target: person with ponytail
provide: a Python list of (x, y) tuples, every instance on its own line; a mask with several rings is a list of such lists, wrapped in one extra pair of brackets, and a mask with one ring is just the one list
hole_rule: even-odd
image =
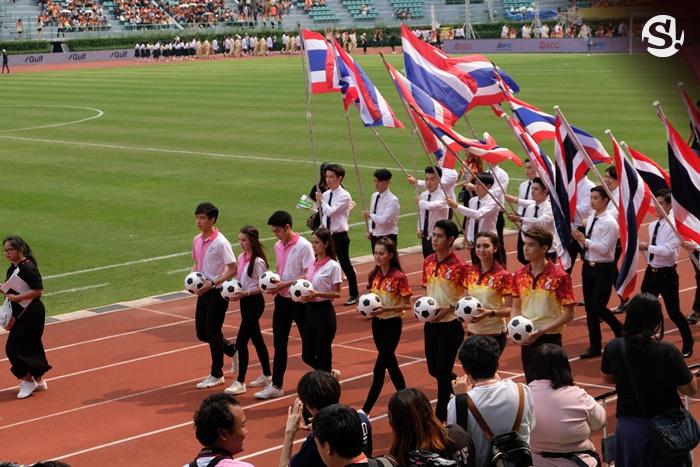
[(661, 341), (662, 319), (661, 306), (656, 296), (641, 292), (629, 301), (624, 327), (624, 337), (616, 338), (606, 345), (602, 359), (603, 381), (615, 385), (617, 393), (616, 456), (615, 465), (619, 467), (690, 466), (690, 456), (670, 460), (660, 457), (658, 452), (652, 448), (652, 418), (671, 409), (682, 406), (679, 393), (692, 396), (697, 392), (697, 383), (677, 348), (672, 344)]
[(10, 332), (6, 342), (6, 352), (11, 365), (10, 371), (20, 380), (18, 399), (24, 399), (36, 391), (44, 391), (48, 389), (47, 384), (43, 377), (52, 367), (48, 364), (42, 340), (46, 310), (40, 299), (43, 292), (42, 279), (30, 246), (19, 236), (9, 236), (3, 242), (3, 249), (5, 256), (10, 263), (2, 289), (12, 308), (12, 317), (5, 327)]
[(265, 307), (265, 302), (258, 284), (260, 276), (268, 269), (267, 259), (259, 238), (259, 232), (255, 227), (248, 225), (240, 229), (238, 237), (240, 246), (243, 251), (238, 258), (237, 280), (242, 284), (242, 291), (231, 300), (240, 300), (241, 322), (235, 345), (238, 351), (234, 356), (234, 371), (238, 361), (238, 379), (224, 391), (228, 394), (237, 395), (246, 392), (245, 380), (249, 359), (249, 353), (247, 347), (249, 340), (253, 341), (262, 369), (262, 375), (248, 384), (252, 387), (265, 387), (271, 380), (271, 372), (269, 360), (269, 354), (261, 330), (259, 322)]

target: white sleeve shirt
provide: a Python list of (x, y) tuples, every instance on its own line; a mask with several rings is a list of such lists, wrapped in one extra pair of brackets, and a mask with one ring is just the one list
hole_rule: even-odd
[[(648, 225), (649, 239), (649, 243), (647, 255), (649, 265), (654, 268), (667, 267), (671, 267), (677, 265), (680, 247), (680, 243), (672, 228), (665, 219), (660, 219)], [(654, 238), (654, 232), (658, 224), (659, 226), (655, 240)], [(669, 217), (674, 223), (672, 212), (669, 212)]]
[(333, 190), (328, 190), (323, 193), (322, 198), (322, 210), (323, 214), (321, 222), (321, 226), (328, 227), (331, 233), (336, 233), (347, 232), (349, 228), (348, 221), (349, 214), (352, 204), (352, 199), (350, 194), (341, 186)]
[(549, 251), (551, 253), (556, 252), (559, 244), (559, 239), (556, 230), (550, 201), (548, 197), (547, 199), (540, 203), (532, 203), (527, 206), (524, 215), (522, 216), (522, 230), (526, 231), (534, 226), (538, 226), (542, 227), (553, 234), (553, 244)]
[(370, 201), (370, 231), (373, 236), (379, 237), (394, 234), (398, 234), (398, 222), (400, 207), (399, 199), (388, 189), (382, 193), (376, 192), (372, 194)]
[[(446, 168), (441, 168), (442, 174), (441, 179), (442, 188), (438, 185), (438, 190), (441, 191), (443, 186), (447, 193), (449, 199), (456, 199), (454, 191), (458, 180), (458, 172), (452, 169)], [(417, 187), (421, 188), (425, 188), (425, 180), (417, 180)]]
[(423, 233), (424, 228), (425, 216), (428, 215), (428, 228), (426, 234), (426, 239), (430, 239), (435, 224), (438, 220), (447, 219), (449, 211), (449, 206), (447, 205), (445, 195), (441, 189), (437, 189), (433, 192), (423, 191), (420, 195), (418, 210), (419, 208), (418, 225), (418, 231)]
[[(576, 211), (573, 223), (577, 227), (584, 225), (584, 220), (588, 219), (594, 213), (590, 203), (590, 196), (591, 190), (595, 185), (591, 180), (584, 176), (579, 182), (577, 186), (577, 194)], [(608, 207), (612, 205), (612, 201), (610, 201)]]
[(457, 208), (458, 212), (469, 218), (469, 223), (467, 229), (467, 241), (474, 242), (477, 232), (484, 231), (496, 234), (497, 232), (496, 227), (498, 215), (498, 206), (494, 200), (490, 195), (486, 194), (483, 198), (473, 197), (468, 201), (468, 207), (460, 205)]
[(584, 259), (591, 262), (614, 262), (615, 249), (619, 236), (619, 226), (617, 222), (607, 211), (596, 218), (595, 214), (588, 218), (585, 234), (587, 238), (584, 244), (586, 250)]
[(619, 202), (619, 187), (618, 187), (611, 191), (612, 195), (612, 199), (610, 199), (608, 204), (607, 211), (612, 215), (614, 219), (618, 219), (618, 210), (616, 207)]
[(523, 182), (519, 185), (518, 200), (519, 198), (518, 204), (523, 207), (518, 211), (522, 217), (525, 211), (526, 205), (521, 204), (521, 200), (522, 201), (532, 200), (531, 196), (532, 180), (527, 180)]
[(509, 177), (506, 171), (497, 165), (494, 165), (489, 171), (495, 178), (493, 186), (491, 187), (491, 191), (494, 195), (499, 201), (503, 205), (505, 202), (505, 192), (507, 192), (509, 181)]

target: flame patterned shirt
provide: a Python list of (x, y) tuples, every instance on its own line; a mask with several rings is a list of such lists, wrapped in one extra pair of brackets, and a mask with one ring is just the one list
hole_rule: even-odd
[[(382, 275), (381, 270), (376, 273), (371, 281), (370, 292), (377, 294), (380, 298), (383, 306), (390, 307), (401, 305), (403, 297), (409, 297), (413, 294), (406, 275), (402, 272), (396, 269), (391, 269), (386, 276)], [(404, 316), (404, 310), (384, 311), (375, 317), (380, 319), (386, 319)]]
[[(424, 260), (423, 271), (423, 282), (427, 287), (427, 295), (433, 298), (437, 301), (439, 307), (455, 306), (458, 300), (465, 295), (465, 291), (464, 284), (467, 266), (452, 250), (447, 257), (442, 261), (438, 261), (436, 253), (431, 254)], [(449, 310), (438, 322), (448, 322), (458, 319), (454, 312)]]
[[(471, 265), (467, 266), (464, 284), (469, 295), (479, 300), (484, 309), (498, 310), (504, 307), (506, 297), (513, 296), (513, 275), (506, 270), (503, 266), (495, 262), (489, 271), (482, 273), (479, 265)], [(487, 317), (477, 322), (468, 323), (468, 331), (473, 334), (487, 335), (500, 334), (506, 332), (506, 319), (502, 317)]]

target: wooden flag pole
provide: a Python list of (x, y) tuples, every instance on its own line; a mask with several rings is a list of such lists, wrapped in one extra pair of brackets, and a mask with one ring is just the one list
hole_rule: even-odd
[(376, 137), (390, 156), (394, 161), (406, 177), (409, 177), (410, 175), (405, 169), (400, 162), (396, 156), (386, 143), (384, 140), (374, 127), (370, 127), (372, 131)]

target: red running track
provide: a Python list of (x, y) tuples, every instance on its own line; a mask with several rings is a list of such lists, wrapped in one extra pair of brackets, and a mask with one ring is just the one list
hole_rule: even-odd
[[(44, 337), (48, 357), (54, 368), (48, 375), (49, 392), (36, 394), (25, 400), (16, 400), (17, 384), (10, 372), (7, 358), (0, 360), (0, 436), (3, 441), (0, 460), (28, 463), (51, 458), (60, 458), (74, 466), (116, 465), (145, 466), (173, 466), (188, 463), (200, 448), (192, 430), (192, 413), (207, 394), (223, 389), (196, 390), (194, 384), (209, 373), (209, 354), (206, 345), (196, 340), (194, 329), (194, 298), (187, 297), (47, 325)], [(285, 381), (286, 397), (265, 401), (255, 400), (252, 388), (238, 398), (246, 409), (249, 433), (240, 457), (260, 467), (276, 466), (288, 407), (294, 401), (296, 382), (309, 369), (301, 360), (299, 335), (293, 330), (289, 350), (290, 358)], [(338, 329), (334, 344), (334, 366), (342, 371), (342, 402), (358, 408), (362, 405), (371, 381), (371, 373), (376, 355), (368, 322), (361, 320), (353, 308), (337, 305)], [(397, 355), (408, 385), (422, 388), (432, 400), (437, 396), (433, 378), (428, 375), (423, 354), (422, 326), (408, 313)], [(386, 452), (390, 442), (390, 430), (385, 414), (387, 401), (394, 389), (388, 378), (372, 415), (376, 454)], [(599, 372), (600, 359), (581, 361), (574, 357), (572, 366), (577, 383), (596, 396), (612, 388), (602, 381)], [(588, 346), (584, 310), (578, 306), (575, 321), (568, 326), (565, 335), (565, 348), (570, 356), (578, 355)], [(682, 310), (689, 312), (695, 288), (692, 266), (686, 257), (679, 265)], [(501, 376), (523, 378), (517, 345), (508, 344), (501, 361)], [(401, 260), (416, 295), (421, 295), (420, 280), (421, 257), (418, 253), (401, 255)], [(237, 304), (231, 304), (225, 325), (225, 336), (235, 337), (239, 318)], [(271, 297), (265, 297), (268, 304), (261, 321), (268, 347), (272, 353), (271, 314)], [(667, 339), (680, 347), (680, 338), (672, 323), (666, 320)], [(259, 365), (251, 345), (251, 366), (247, 378), (252, 381), (259, 373)], [(511, 271), (517, 263), (514, 252), (515, 236), (508, 236), (507, 241)], [(578, 265), (574, 273), (575, 294), (581, 298), (580, 271)], [(371, 264), (356, 265), (359, 278), (365, 278)], [(691, 400), (691, 410), (700, 417), (699, 400)], [(614, 425), (614, 403), (608, 406), (609, 421)], [(607, 326), (603, 325), (605, 341), (613, 337)], [(699, 338), (697, 326), (692, 327), (695, 337)], [(611, 298), (611, 306), (617, 306), (617, 298)], [(693, 357), (688, 363), (699, 363), (700, 359)], [(227, 385), (234, 381), (227, 373)], [(456, 373), (463, 373), (456, 363)]]

